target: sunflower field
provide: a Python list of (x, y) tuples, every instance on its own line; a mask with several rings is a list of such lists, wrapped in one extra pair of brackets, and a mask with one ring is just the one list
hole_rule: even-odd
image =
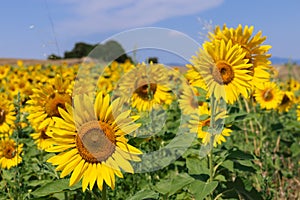
[(206, 40), (184, 68), (167, 67), (162, 64), (133, 63), (129, 61), (124, 63), (112, 62), (108, 64), (93, 62), (71, 65), (64, 63), (58, 65), (50, 64), (25, 65), (21, 60), (15, 65), (0, 65), (0, 199), (127, 199), (131, 200), (150, 199), (256, 199), (300, 199), (300, 79), (291, 73), (285, 80), (278, 79), (278, 69), (271, 64), (270, 45), (264, 44), (266, 39), (261, 30), (254, 34), (254, 26), (240, 26), (234, 28), (225, 26), (217, 26), (209, 33)]

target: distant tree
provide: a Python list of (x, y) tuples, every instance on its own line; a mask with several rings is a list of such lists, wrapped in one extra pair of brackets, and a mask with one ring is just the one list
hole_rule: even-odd
[(52, 60), (58, 60), (63, 58), (54, 54), (52, 54), (48, 56), (47, 59)]
[(106, 42), (103, 46), (104, 51), (103, 58), (104, 61), (112, 61), (116, 59), (125, 54), (125, 50), (123, 48), (118, 42), (114, 41), (111, 40), (111, 41)]
[[(127, 61), (128, 60), (132, 62), (133, 62), (131, 57), (126, 54), (125, 51), (121, 45), (117, 41), (111, 40), (103, 44), (96, 44), (96, 45), (84, 43), (85, 42), (79, 42), (75, 44), (74, 48), (70, 51), (66, 51), (63, 58), (80, 58), (88, 56), (95, 59), (99, 59), (108, 62), (116, 60), (118, 62), (123, 63)], [(53, 54), (48, 57), (48, 59), (60, 59), (62, 58)]]
[(132, 58), (125, 53), (123, 54), (119, 57), (116, 59), (114, 60), (117, 61), (119, 63), (125, 63), (126, 61), (130, 61), (132, 64), (133, 62)]
[(74, 48), (70, 51), (66, 51), (64, 54), (64, 58), (81, 58), (87, 56), (95, 47), (95, 45), (87, 44), (88, 43), (78, 42), (80, 43), (76, 43)]
[(151, 63), (156, 64), (158, 63), (158, 58), (156, 57), (151, 57), (147, 58), (147, 63)]

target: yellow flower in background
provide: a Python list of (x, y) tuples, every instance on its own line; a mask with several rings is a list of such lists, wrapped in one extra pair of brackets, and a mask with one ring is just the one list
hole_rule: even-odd
[(268, 82), (262, 85), (264, 86), (260, 88), (256, 88), (254, 96), (255, 96), (255, 100), (260, 104), (261, 108), (270, 109), (275, 109), (278, 107), (282, 100), (283, 95), (282, 93), (276, 84), (277, 83), (272, 82)]
[(272, 56), (268, 52), (271, 47), (270, 45), (263, 45), (263, 43), (266, 39), (266, 36), (262, 36), (262, 31), (260, 31), (254, 35), (253, 34), (254, 26), (242, 26), (240, 23), (237, 28), (228, 28), (225, 23), (221, 30), (220, 26), (216, 26), (214, 33), (209, 33), (209, 37), (211, 41), (218, 40), (225, 40), (226, 43), (232, 41), (233, 45), (238, 44), (240, 45), (245, 53), (245, 58), (249, 60), (248, 62), (252, 64), (251, 68), (249, 68), (251, 77), (253, 76), (252, 82), (252, 86), (255, 87), (264, 83), (265, 82), (269, 81), (270, 77), (268, 70), (271, 68), (269, 58)]
[[(40, 130), (36, 127), (33, 126), (35, 132), (30, 134), (30, 135), (33, 139), (35, 144), (36, 144), (38, 149), (45, 150), (50, 147), (52, 146), (53, 142), (51, 139), (52, 138), (48, 136), (46, 131), (47, 131), (48, 126)], [(54, 122), (52, 120), (49, 125), (49, 126), (53, 126)]]
[(66, 111), (60, 108), (59, 111), (62, 118), (54, 117), (55, 125), (49, 134), (54, 142), (54, 146), (47, 149), (47, 151), (60, 153), (52, 157), (47, 161), (57, 166), (56, 170), (62, 170), (61, 179), (72, 172), (70, 179), (70, 187), (82, 179), (82, 188), (84, 192), (89, 184), (91, 191), (95, 183), (101, 191), (104, 182), (113, 189), (115, 188), (115, 175), (123, 179), (121, 168), (126, 172), (135, 173), (129, 161), (140, 161), (139, 155), (143, 153), (136, 148), (128, 144), (125, 136), (138, 128), (140, 125), (133, 122), (139, 117), (130, 117), (130, 110), (121, 112), (122, 103), (119, 98), (115, 100), (110, 104), (110, 96), (99, 93), (96, 98), (94, 105), (92, 103), (92, 99), (86, 95), (80, 96), (75, 96), (74, 101), (74, 109), (66, 103)]
[(281, 92), (283, 93), (281, 101), (278, 107), (278, 111), (281, 112), (288, 112), (290, 108), (294, 105), (295, 101), (295, 97), (293, 92), (285, 91)]
[(1, 83), (2, 79), (6, 78), (11, 68), (12, 67), (8, 65), (4, 65), (2, 66), (1, 64), (0, 69), (0, 81)]
[(17, 145), (15, 141), (13, 139), (5, 138), (0, 140), (0, 164), (1, 168), (8, 169), (9, 169), (14, 166), (16, 166), (20, 163), (22, 162), (22, 158), (20, 154), (21, 154), (22, 150), (23, 144), (19, 144)]
[(7, 95), (3, 93), (0, 93), (0, 133), (2, 133), (9, 132), (9, 131), (14, 124), (15, 119), (16, 121), (14, 106), (12, 102), (12, 101), (9, 100)]
[(202, 77), (206, 84), (208, 89), (208, 96), (214, 95), (217, 100), (222, 98), (228, 103), (233, 104), (238, 98), (241, 93), (244, 97), (248, 97), (248, 91), (251, 87), (250, 80), (251, 82), (252, 78), (249, 74), (251, 72), (247, 69), (251, 68), (252, 64), (248, 63), (248, 59), (245, 59), (245, 53), (239, 44), (233, 45), (230, 39), (227, 44), (223, 39), (219, 42), (211, 43), (206, 42), (197, 54), (197, 55), (192, 57), (191, 61), (192, 65), (186, 67), (193, 67), (190, 69), (198, 73)]
[(172, 102), (173, 97), (172, 97), (168, 83), (168, 71), (163, 65), (159, 64), (152, 64), (148, 65), (144, 64), (139, 64), (133, 69), (124, 75), (118, 83), (118, 88), (117, 93), (124, 98), (124, 101), (131, 103), (131, 106), (135, 108), (139, 111), (148, 111), (161, 105), (167, 104)]
[(299, 82), (293, 78), (292, 78), (288, 80), (287, 83), (286, 90), (294, 92), (300, 90), (300, 82)]
[(42, 130), (47, 127), (51, 122), (53, 117), (60, 117), (60, 114), (57, 108), (61, 108), (65, 109), (65, 104), (67, 103), (71, 104), (71, 86), (69, 81), (63, 81), (61, 75), (56, 75), (54, 79), (49, 83), (44, 85), (40, 84), (38, 88), (32, 89), (33, 93), (30, 98), (27, 102), (29, 106), (27, 110), (30, 112), (29, 116), (27, 117), (33, 126), (37, 126), (37, 130)]
[[(193, 133), (197, 133), (198, 138), (201, 139), (202, 143), (206, 146), (210, 141), (211, 135), (208, 131), (210, 124), (211, 117), (210, 116), (210, 110), (208, 109), (208, 105), (209, 104), (205, 103), (203, 105), (198, 107), (198, 115), (192, 115), (192, 118), (190, 122), (190, 131)], [(214, 139), (213, 146), (216, 147), (219, 143), (219, 146), (222, 142), (226, 142), (226, 137), (230, 136), (230, 133), (233, 131), (225, 126), (222, 131), (218, 134), (216, 134)], [(224, 119), (226, 113), (224, 112), (220, 112), (216, 115), (216, 119)], [(198, 118), (203, 116), (207, 116), (205, 118), (201, 119)]]
[[(202, 104), (205, 102), (199, 100), (200, 95), (196, 88), (191, 86), (188, 86), (183, 88), (182, 94), (180, 94), (178, 102), (179, 102), (179, 106), (183, 114), (189, 115), (193, 113), (198, 113), (198, 106), (204, 105)], [(206, 95), (201, 98), (205, 99), (206, 97)]]

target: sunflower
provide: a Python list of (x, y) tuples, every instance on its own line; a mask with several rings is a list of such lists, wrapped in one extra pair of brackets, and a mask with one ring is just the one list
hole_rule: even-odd
[(276, 84), (277, 83), (272, 82), (268, 82), (262, 85), (264, 86), (260, 88), (256, 88), (254, 96), (255, 96), (255, 100), (260, 104), (261, 108), (272, 109), (273, 109), (277, 108), (280, 103), (281, 103), (283, 95), (282, 93)]
[[(208, 104), (204, 103), (203, 105), (198, 107), (198, 112), (199, 116), (197, 115), (192, 115), (192, 118), (190, 122), (190, 131), (193, 133), (197, 133), (199, 140), (200, 138), (202, 142), (205, 146), (206, 145), (210, 142), (211, 135), (208, 131), (208, 127), (210, 126), (210, 122), (211, 118), (210, 117), (210, 112), (208, 108)], [(222, 131), (218, 134), (215, 135), (213, 146), (215, 147), (223, 142), (227, 142), (225, 136), (228, 137), (232, 131), (232, 130), (226, 127), (224, 127)], [(220, 112), (216, 115), (216, 119), (223, 119), (225, 116), (225, 112)]]
[(206, 97), (200, 95), (196, 88), (188, 85), (186, 85), (183, 89), (182, 94), (180, 94), (178, 102), (179, 102), (179, 106), (183, 114), (190, 115), (188, 114), (197, 113), (198, 111), (198, 106), (204, 105), (203, 104), (204, 102)]
[(124, 75), (119, 82), (117, 86), (116, 94), (122, 97), (126, 102), (130, 102), (132, 107), (136, 107), (138, 111), (148, 111), (155, 108), (159, 105), (166, 104), (172, 102), (172, 97), (168, 83), (168, 71), (163, 65), (159, 64), (151, 64), (148, 66), (145, 64), (139, 64), (133, 69)]
[(245, 58), (253, 65), (249, 68), (250, 70), (250, 75), (253, 76), (252, 82), (252, 86), (255, 87), (259, 84), (261, 85), (265, 82), (269, 81), (270, 75), (267, 71), (271, 68), (269, 59), (272, 55), (267, 53), (271, 47), (270, 45), (262, 45), (266, 38), (265, 36), (262, 36), (262, 32), (260, 31), (253, 36), (254, 26), (245, 26), (243, 27), (240, 23), (236, 29), (232, 28), (228, 28), (225, 23), (222, 29), (217, 25), (213, 33), (209, 33), (209, 37), (211, 41), (224, 39), (226, 43), (230, 40), (232, 41), (233, 45), (238, 44), (240, 45), (245, 53)]
[(282, 96), (282, 99), (278, 107), (278, 111), (281, 112), (288, 112), (289, 109), (294, 105), (295, 101), (295, 97), (293, 92), (288, 91), (284, 91)]
[(17, 145), (15, 141), (13, 139), (5, 138), (0, 140), (0, 166), (5, 169), (5, 168), (9, 169), (14, 166), (16, 166), (20, 163), (22, 162), (22, 158), (20, 155), (22, 151), (23, 144), (19, 144)]
[(9, 65), (1, 65), (0, 68), (0, 82), (1, 80), (6, 78), (11, 68)]
[(11, 126), (14, 125), (14, 122), (16, 118), (15, 116), (15, 112), (13, 103), (9, 100), (7, 95), (3, 93), (1, 93), (0, 96), (1, 101), (0, 102), (0, 133), (9, 132)]
[(208, 89), (208, 94), (210, 97), (213, 93), (217, 100), (222, 98), (228, 103), (233, 104), (241, 93), (244, 97), (248, 97), (248, 91), (251, 86), (250, 82), (252, 78), (249, 74), (250, 72), (248, 69), (252, 66), (245, 57), (245, 53), (239, 44), (233, 45), (230, 39), (227, 44), (223, 39), (219, 42), (217, 41), (213, 43), (207, 42), (203, 44), (203, 49), (200, 49), (197, 55), (192, 57), (191, 62), (194, 65), (188, 65), (187, 67), (196, 72), (202, 77), (206, 84)]
[(71, 90), (69, 89), (70, 85), (69, 81), (63, 81), (61, 75), (56, 75), (54, 79), (49, 83), (44, 85), (40, 84), (38, 88), (32, 89), (33, 93), (30, 98), (27, 102), (29, 105), (28, 110), (30, 113), (28, 117), (27, 117), (33, 126), (37, 126), (37, 130), (42, 130), (47, 127), (51, 123), (53, 116), (60, 117), (60, 114), (57, 108), (61, 108), (65, 109), (65, 103), (71, 104)]
[[(38, 149), (45, 150), (50, 147), (51, 147), (53, 142), (52, 141), (48, 135), (47, 136), (46, 130), (47, 132), (47, 127), (44, 128), (40, 130), (36, 127), (33, 129), (37, 130), (35, 132), (30, 134), (30, 135), (33, 139), (35, 144), (37, 145)], [(50, 126), (54, 125), (53, 124), (53, 121), (51, 121), (49, 125)]]
[(70, 179), (70, 187), (82, 179), (82, 188), (84, 192), (87, 188), (89, 184), (91, 190), (96, 182), (101, 191), (104, 182), (114, 190), (115, 184), (115, 175), (123, 179), (121, 168), (126, 172), (134, 173), (134, 171), (129, 161), (140, 161), (139, 155), (143, 153), (136, 148), (128, 144), (125, 136), (138, 128), (139, 124), (134, 123), (138, 116), (130, 117), (130, 110), (121, 112), (122, 103), (119, 98), (115, 99), (109, 106), (110, 98), (109, 94), (104, 96), (101, 91), (96, 97), (94, 105), (91, 102), (92, 99), (86, 95), (74, 96), (74, 108), (66, 103), (66, 112), (63, 108), (58, 108), (60, 114), (63, 118), (54, 117), (55, 124), (49, 133), (55, 145), (46, 150), (50, 152), (58, 152), (59, 154), (52, 157), (47, 161), (57, 166), (56, 170), (62, 170), (61, 177), (64, 177), (72, 172)]

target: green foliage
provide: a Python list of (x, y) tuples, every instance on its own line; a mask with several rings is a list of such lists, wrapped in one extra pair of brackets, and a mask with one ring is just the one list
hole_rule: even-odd
[[(94, 58), (105, 62), (118, 61), (116, 62), (122, 63), (126, 62), (128, 60), (132, 62), (132, 59), (125, 52), (125, 51), (121, 45), (116, 41), (110, 40), (103, 44), (88, 44), (83, 42), (79, 42), (75, 44), (74, 48), (70, 51), (66, 51), (63, 58), (67, 59), (68, 58), (81, 58), (89, 56), (90, 58)], [(53, 54), (48, 58), (51, 59), (60, 59), (62, 58)]]

